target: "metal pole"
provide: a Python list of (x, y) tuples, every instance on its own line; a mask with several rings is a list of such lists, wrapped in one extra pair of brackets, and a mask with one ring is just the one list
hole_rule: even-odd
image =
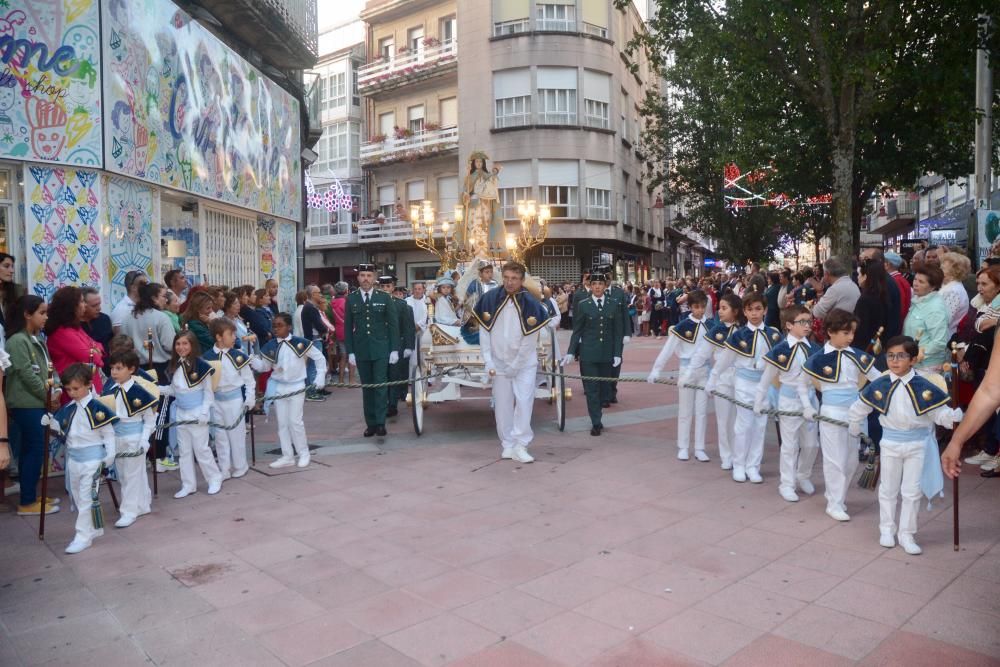
[[(991, 16), (981, 13), (977, 18), (976, 84), (975, 99), (976, 114), (975, 141), (975, 210), (991, 209), (991, 172), (993, 73), (986, 46), (992, 27)], [(977, 213), (974, 213), (970, 226), (973, 232), (969, 238), (970, 247), (974, 249), (973, 261), (975, 266), (979, 264), (978, 257), (988, 249), (979, 247), (980, 234)]]

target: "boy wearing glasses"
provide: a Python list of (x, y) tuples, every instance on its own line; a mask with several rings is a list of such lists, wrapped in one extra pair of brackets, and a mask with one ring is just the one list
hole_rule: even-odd
[(768, 405), (768, 391), (776, 379), (780, 383), (777, 408), (782, 411), (802, 411), (802, 416), (779, 416), (778, 421), (781, 438), (779, 495), (788, 502), (797, 502), (796, 486), (810, 496), (815, 490), (810, 478), (818, 449), (817, 431), (814, 419), (816, 414), (815, 394), (803, 370), (804, 364), (815, 350), (807, 338), (812, 329), (812, 318), (806, 306), (794, 305), (781, 310), (779, 319), (788, 336), (764, 356), (765, 366), (762, 381), (758, 386), (754, 404), (754, 413), (760, 416)]
[[(886, 358), (889, 370), (865, 388), (849, 410), (850, 434), (855, 435), (861, 432), (861, 426), (873, 410), (877, 412), (884, 432), (880, 443), (879, 526), (881, 547), (893, 548), (896, 536), (906, 554), (917, 555), (923, 551), (915, 541), (920, 498), (922, 491), (929, 499), (943, 491), (943, 477), (938, 459), (938, 449), (934, 424), (950, 429), (963, 417), (961, 409), (946, 407), (950, 396), (938, 383), (945, 384), (939, 375), (929, 377), (918, 375), (913, 370), (919, 351), (917, 343), (908, 336), (896, 336), (888, 341)], [(902, 495), (898, 528), (894, 520), (897, 500)]]
[[(860, 388), (865, 381), (873, 381), (879, 377), (879, 372), (873, 367), (874, 357), (851, 346), (858, 321), (853, 313), (840, 309), (833, 309), (823, 318), (828, 340), (820, 351), (810, 357), (804, 366), (804, 371), (813, 378), (821, 394), (821, 416), (845, 422), (850, 408), (858, 398)], [(858, 436), (847, 432), (843, 427), (821, 422), (819, 426), (820, 444), (823, 455), (823, 470), (827, 502), (826, 513), (836, 521), (849, 521), (850, 517), (846, 510), (846, 497), (849, 485), (858, 465)]]

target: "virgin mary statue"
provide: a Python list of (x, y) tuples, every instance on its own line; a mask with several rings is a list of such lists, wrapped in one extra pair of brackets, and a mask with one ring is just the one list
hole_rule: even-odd
[(481, 151), (476, 151), (469, 158), (469, 172), (465, 178), (461, 201), (465, 207), (464, 226), (460, 228), (460, 242), (470, 248), (474, 256), (481, 258), (497, 254), (505, 249), (505, 228), (499, 200), (499, 175), (501, 167), (495, 164), (492, 170), (487, 167), (488, 156)]

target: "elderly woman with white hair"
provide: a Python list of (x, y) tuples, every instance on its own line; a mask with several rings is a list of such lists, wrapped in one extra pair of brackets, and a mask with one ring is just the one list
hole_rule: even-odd
[(948, 252), (939, 255), (940, 267), (944, 275), (944, 283), (939, 291), (941, 297), (948, 311), (949, 318), (948, 331), (949, 338), (954, 335), (962, 321), (968, 313), (970, 305), (969, 295), (964, 286), (963, 281), (971, 271), (971, 262), (967, 256), (954, 252)]

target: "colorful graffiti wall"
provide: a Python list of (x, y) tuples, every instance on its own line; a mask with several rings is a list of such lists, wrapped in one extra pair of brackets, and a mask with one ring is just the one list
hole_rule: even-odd
[(103, 4), (103, 53), (105, 60), (104, 85), (108, 124), (105, 134), (106, 168), (116, 172), (284, 218), (297, 219), (301, 216), (301, 187), (298, 102), (171, 3), (160, 0), (110, 0)]
[(98, 167), (101, 161), (101, 94), (100, 81), (99, 9), (97, 0), (34, 0), (19, 2), (0, 2), (0, 157)]
[(260, 255), (260, 284), (272, 278), (279, 281), (279, 308), (288, 312), (294, 311), (295, 303), (297, 263), (295, 225), (289, 222), (263, 216), (258, 216), (258, 244)]
[(107, 223), (104, 229), (107, 240), (107, 273), (109, 283), (107, 295), (112, 305), (118, 303), (125, 295), (124, 278), (129, 271), (139, 270), (155, 278), (159, 275), (157, 268), (159, 253), (159, 244), (154, 248), (154, 239), (159, 239), (158, 218), (158, 197), (152, 188), (140, 182), (114, 177), (108, 179), (105, 200)]
[(27, 242), (27, 272), (31, 292), (48, 300), (59, 287), (69, 285), (102, 287), (100, 222), (98, 213), (102, 205), (97, 171), (45, 165), (27, 165), (24, 176), (25, 198), (25, 230)]

